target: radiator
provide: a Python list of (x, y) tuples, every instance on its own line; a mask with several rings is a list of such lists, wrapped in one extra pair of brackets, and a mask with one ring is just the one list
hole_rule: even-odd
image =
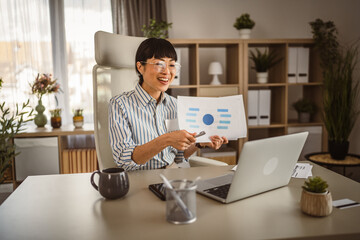
[(96, 151), (95, 149), (64, 149), (62, 153), (62, 172), (63, 174), (72, 173), (79, 173), (92, 172), (98, 169), (98, 164), (97, 160)]

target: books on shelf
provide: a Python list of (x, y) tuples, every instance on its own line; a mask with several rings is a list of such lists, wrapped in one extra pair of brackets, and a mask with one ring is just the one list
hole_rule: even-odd
[(96, 150), (91, 148), (89, 149), (64, 149), (62, 153), (62, 173), (66, 174), (71, 173), (79, 173), (92, 172), (96, 170), (97, 170), (97, 161)]

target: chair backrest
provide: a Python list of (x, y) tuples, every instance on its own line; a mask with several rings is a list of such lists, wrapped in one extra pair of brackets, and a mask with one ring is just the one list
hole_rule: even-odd
[(93, 68), (93, 93), (94, 115), (94, 129), (96, 150), (100, 169), (103, 169), (111, 167), (116, 167), (112, 155), (112, 151), (109, 142), (108, 112), (109, 104), (109, 100), (114, 96), (130, 90), (134, 88), (138, 80), (135, 69), (135, 55), (138, 47), (145, 38), (125, 36), (99, 31), (95, 33), (95, 59), (97, 64)]

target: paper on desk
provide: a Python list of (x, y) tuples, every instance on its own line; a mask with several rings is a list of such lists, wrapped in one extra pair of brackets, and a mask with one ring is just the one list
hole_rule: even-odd
[(246, 120), (242, 95), (233, 95), (235, 96), (219, 97), (198, 97), (178, 96), (177, 109), (178, 107), (178, 118), (179, 128), (187, 130), (189, 132), (196, 132), (205, 131), (206, 135), (197, 138), (197, 142), (209, 142), (209, 137), (215, 135), (227, 137), (230, 140), (235, 140), (242, 137), (246, 137), (247, 131)]
[(360, 206), (360, 203), (354, 201), (349, 199), (342, 199), (338, 200), (334, 200), (332, 203), (333, 206), (340, 209), (344, 209), (353, 207), (357, 207)]
[[(307, 178), (311, 176), (312, 176), (312, 171), (311, 171), (313, 166), (311, 164), (305, 163), (296, 163), (296, 165), (293, 171), (292, 177), (297, 178)], [(230, 170), (236, 171), (237, 167), (237, 165)]]
[(311, 176), (312, 176), (312, 165), (308, 163), (296, 163), (296, 165), (293, 171), (292, 177), (297, 178), (307, 178)]

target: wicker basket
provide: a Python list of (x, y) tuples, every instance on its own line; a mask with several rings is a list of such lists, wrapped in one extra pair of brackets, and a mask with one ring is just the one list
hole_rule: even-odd
[(331, 192), (327, 191), (326, 193), (314, 193), (303, 190), (302, 192), (301, 199), (300, 203), (302, 212), (303, 212), (309, 215), (314, 216), (320, 217), (330, 215), (333, 209)]

